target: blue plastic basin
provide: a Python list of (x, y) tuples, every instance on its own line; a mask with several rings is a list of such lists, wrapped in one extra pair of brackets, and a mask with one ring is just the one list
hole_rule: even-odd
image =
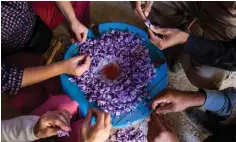
[[(149, 41), (147, 33), (143, 30), (135, 26), (124, 23), (112, 22), (110, 23), (104, 23), (99, 25), (99, 31), (101, 34), (104, 33), (113, 29), (125, 31), (129, 31), (133, 33), (137, 34), (145, 39), (146, 43), (145, 42), (146, 46), (149, 50), (150, 57), (153, 62), (156, 57), (160, 57), (164, 59), (165, 59), (163, 54), (161, 50), (160, 50), (152, 44)], [(151, 101), (149, 101), (147, 105), (142, 104), (144, 103), (139, 103), (137, 109), (128, 114), (120, 116), (119, 118), (114, 117), (114, 115), (112, 115), (112, 124), (114, 128), (123, 128), (137, 123), (145, 119), (151, 112), (150, 107)], [(80, 112), (83, 117), (87, 114), (87, 111), (89, 107), (96, 107), (98, 106), (94, 103), (89, 103), (85, 97), (85, 95), (81, 90), (76, 84), (71, 82), (68, 80), (70, 76), (66, 74), (63, 74), (60, 76), (62, 85), (64, 92), (68, 94), (68, 95), (79, 103), (80, 107)], [(156, 68), (156, 74), (157, 72), (156, 78), (153, 78), (151, 82), (147, 87), (148, 90), (152, 97), (153, 97), (163, 90), (167, 86), (168, 80), (167, 69), (167, 65), (166, 63), (157, 67)], [(67, 59), (77, 55), (78, 53), (78, 48), (76, 44), (72, 44), (67, 51), (63, 59)], [(93, 34), (91, 30), (89, 30), (88, 37), (89, 38), (96, 38)], [(95, 123), (95, 119), (93, 118), (91, 123)]]

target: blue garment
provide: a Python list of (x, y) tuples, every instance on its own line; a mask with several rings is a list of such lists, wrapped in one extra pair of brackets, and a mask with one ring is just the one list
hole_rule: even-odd
[(222, 90), (210, 90), (204, 89), (206, 94), (206, 99), (205, 104), (200, 108), (214, 112), (218, 115), (221, 116), (229, 116), (231, 114), (232, 108), (234, 104), (236, 101), (236, 88), (232, 87)]

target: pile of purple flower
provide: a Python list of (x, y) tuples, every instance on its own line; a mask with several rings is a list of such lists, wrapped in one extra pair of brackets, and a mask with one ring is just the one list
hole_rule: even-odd
[[(142, 99), (148, 96), (148, 93), (146, 89), (147, 84), (149, 84), (152, 78), (156, 76), (155, 68), (150, 59), (148, 49), (145, 48), (144, 40), (141, 37), (130, 32), (119, 31), (117, 30), (112, 30), (112, 31), (105, 33), (96, 39), (89, 39), (79, 47), (79, 54), (88, 54), (91, 58), (91, 66), (89, 70), (80, 77), (74, 77), (70, 78), (70, 81), (74, 82), (87, 94), (87, 98), (89, 102), (96, 102), (98, 106), (107, 112), (114, 114), (118, 117), (122, 114), (128, 113), (136, 109), (138, 103), (142, 101)], [(103, 71), (104, 67), (110, 64), (114, 64), (118, 65), (119, 69), (119, 75), (116, 79), (112, 80), (106, 78)]]
[(142, 130), (133, 128), (127, 128), (125, 129), (120, 129), (116, 131), (113, 135), (111, 135), (107, 141), (108, 142), (147, 142), (147, 137)]

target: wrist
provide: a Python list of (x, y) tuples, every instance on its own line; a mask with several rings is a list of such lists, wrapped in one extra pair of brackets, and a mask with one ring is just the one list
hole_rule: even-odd
[(199, 107), (203, 105), (204, 105), (206, 98), (205, 94), (200, 92), (192, 92), (191, 96), (190, 94), (189, 97), (190, 95), (190, 100), (187, 102), (190, 102), (190, 106), (193, 107)]
[(39, 124), (40, 118), (37, 123), (35, 125), (33, 129), (34, 136), (37, 138), (41, 138), (39, 134)]
[(61, 75), (62, 74), (67, 73), (67, 69), (68, 67), (66, 65), (66, 60), (65, 60), (58, 62), (54, 64), (52, 64), (54, 72), (56, 72), (57, 75)]
[(69, 22), (71, 26), (75, 24), (79, 24), (78, 23), (80, 24), (80, 21), (75, 17), (73, 17), (69, 19)]
[(187, 41), (189, 37), (189, 33), (182, 31), (181, 32), (182, 37), (181, 35), (182, 39), (181, 37), (182, 40), (181, 41), (181, 44), (185, 44)]

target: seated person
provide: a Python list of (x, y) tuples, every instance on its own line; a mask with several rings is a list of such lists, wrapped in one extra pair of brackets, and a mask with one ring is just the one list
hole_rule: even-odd
[[(84, 120), (78, 120), (71, 123), (72, 114), (66, 109), (54, 111), (48, 111), (40, 116), (34, 115), (29, 115), (17, 117), (9, 120), (5, 120), (1, 121), (1, 141), (7, 142), (32, 141), (57, 135), (59, 130), (62, 130), (69, 133), (69, 137), (65, 136), (58, 139), (58, 141), (63, 142), (67, 142), (71, 141), (78, 142), (105, 142), (106, 139), (108, 139), (111, 127), (111, 119), (110, 115), (104, 112), (94, 108), (88, 110), (88, 113)], [(90, 123), (92, 116), (96, 117), (96, 124), (91, 127)], [(69, 104), (75, 106), (74, 102), (69, 102), (74, 104)], [(72, 111), (70, 106), (70, 111)]]
[[(203, 51), (205, 55), (210, 54), (209, 50), (205, 49), (209, 46), (208, 40), (216, 40), (215, 43), (211, 42), (211, 52), (213, 47), (214, 46), (218, 46), (218, 41), (225, 41), (225, 47), (221, 46), (221, 51), (215, 52), (215, 58), (222, 51), (228, 51), (228, 44), (235, 42), (236, 34), (236, 19), (235, 14), (236, 10), (235, 6), (235, 2), (170, 2), (164, 1), (160, 2), (159, 1), (155, 2), (133, 2), (132, 5), (136, 14), (143, 20), (149, 19), (153, 25), (159, 26), (163, 28), (178, 28), (184, 30), (184, 29), (193, 35), (201, 37), (207, 39), (199, 43), (198, 40), (191, 41), (193, 44), (195, 49), (194, 56), (192, 53), (186, 52), (182, 45), (170, 44), (171, 45), (166, 44), (165, 46), (159, 46), (160, 49), (165, 49), (164, 51), (167, 57), (168, 66), (171, 71), (176, 72), (179, 68), (180, 62), (188, 78), (192, 84), (199, 88), (215, 89), (219, 89), (221, 85), (223, 80), (228, 77), (230, 68), (224, 69), (226, 68), (221, 68), (221, 69), (209, 66), (199, 61), (195, 56), (202, 57)], [(165, 47), (176, 46), (175, 48), (169, 48)], [(166, 36), (169, 38), (175, 38), (172, 36)], [(203, 48), (200, 50), (195, 50), (198, 49)], [(207, 56), (203, 59), (205, 60)], [(224, 66), (226, 66), (227, 62)], [(228, 65), (231, 66), (232, 64)]]
[[(78, 56), (65, 61), (63, 61), (50, 65), (45, 66), (45, 62), (39, 52), (41, 49), (48, 48), (51, 38), (48, 34), (40, 35), (49, 27), (49, 31), (55, 28), (65, 19), (67, 19), (70, 25), (72, 31), (79, 42), (84, 42), (87, 37), (88, 30), (82, 23), (89, 23), (89, 2), (29, 2), (8, 1), (10, 2), (1, 2), (1, 13), (2, 21), (1, 25), (2, 65), (1, 69), (2, 85), (2, 92), (9, 94), (5, 100), (10, 107), (24, 114), (30, 113), (37, 107), (47, 100), (50, 94), (56, 94), (60, 92), (60, 83), (59, 78), (54, 78), (57, 76), (64, 73), (75, 75), (81, 75), (89, 68), (90, 58), (87, 56), (87, 63), (81, 67), (77, 66), (77, 62), (83, 59), (86, 56)], [(43, 32), (39, 27), (43, 25), (45, 24)], [(35, 46), (37, 46), (37, 50), (35, 50)], [(42, 32), (39, 35), (38, 32)], [(48, 38), (44, 38), (45, 35)], [(32, 44), (36, 42), (36, 44)]]
[[(235, 141), (235, 129), (234, 125), (224, 126), (220, 125), (218, 121), (228, 118), (231, 113), (232, 107), (236, 100), (236, 92), (235, 88), (229, 88), (222, 91), (212, 90), (205, 89), (205, 91), (195, 92), (189, 92), (170, 90), (166, 90), (156, 97), (153, 102), (153, 109), (157, 114), (164, 113), (180, 111), (184, 110), (189, 107), (200, 106), (204, 109), (209, 111), (204, 115), (208, 116), (204, 123), (204, 127), (208, 127), (213, 134), (205, 141), (224, 141), (222, 140), (231, 141)], [(183, 51), (189, 54), (202, 64), (227, 70), (234, 71), (236, 70), (236, 39), (229, 41), (222, 41), (210, 40), (202, 37), (198, 37), (189, 34), (180, 30), (171, 28), (160, 28), (152, 26), (149, 30), (150, 40), (155, 44), (162, 49), (168, 48), (174, 45), (183, 44)], [(163, 131), (163, 134), (168, 137), (163, 139), (167, 139), (171, 142), (174, 138), (176, 141), (176, 137), (173, 131)], [(153, 33), (159, 34), (163, 36), (163, 39), (156, 35)], [(152, 139), (156, 137), (158, 140), (158, 132), (156, 132), (156, 136), (152, 137)], [(203, 84), (203, 80), (199, 79)], [(152, 117), (158, 117), (157, 115)], [(201, 48), (204, 47), (204, 50)], [(195, 117), (198, 118), (199, 116)]]
[[(193, 107), (200, 107), (205, 110), (211, 111), (218, 116), (227, 118), (231, 114), (233, 106), (236, 101), (236, 88), (231, 87), (220, 91), (216, 90), (212, 90), (204, 89), (198, 92), (191, 92), (181, 91), (170, 89), (165, 90), (154, 98), (152, 104), (153, 114), (151, 115), (151, 119), (149, 123), (148, 136), (148, 141), (157, 142), (164, 139), (169, 142), (177, 142), (178, 140), (176, 134), (171, 130), (167, 128), (164, 124), (164, 122), (160, 121), (160, 117), (159, 114), (166, 113), (182, 111), (188, 108)], [(212, 123), (212, 130), (213, 136), (208, 137), (206, 141), (227, 141), (231, 142), (236, 140), (235, 135), (236, 128), (235, 127), (235, 122), (232, 124), (223, 125), (219, 123), (215, 123), (209, 118), (209, 120), (205, 120), (207, 123)], [(204, 125), (210, 125), (206, 124)]]

